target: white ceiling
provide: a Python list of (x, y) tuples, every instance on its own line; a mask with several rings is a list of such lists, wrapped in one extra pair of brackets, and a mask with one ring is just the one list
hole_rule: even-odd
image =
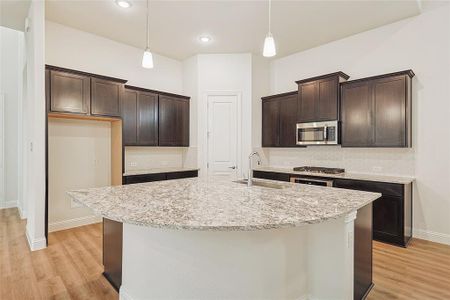
[[(199, 53), (240, 53), (244, 52), (261, 53), (263, 41), (268, 29), (268, 1), (152, 1), (150, 3), (150, 47), (154, 52), (177, 59), (183, 59)], [(272, 31), (276, 41), (279, 57), (310, 48), (335, 40), (416, 15), (420, 13), (419, 0), (382, 1), (353, 0), (347, 1), (292, 1), (272, 0)], [(46, 19), (140, 48), (145, 48), (145, 1), (131, 0), (133, 6), (128, 9), (119, 8), (113, 0), (93, 1), (54, 1), (46, 1)], [(201, 44), (198, 40), (200, 34), (208, 34), (214, 40), (206, 45)]]
[(28, 11), (31, 1), (29, 0), (0, 0), (0, 26), (6, 27), (17, 30), (24, 31), (25, 23), (25, 19), (28, 15)]

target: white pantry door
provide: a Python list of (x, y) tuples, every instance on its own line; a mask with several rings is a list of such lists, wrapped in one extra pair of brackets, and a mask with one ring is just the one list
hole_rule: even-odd
[(237, 160), (238, 138), (238, 104), (239, 94), (207, 94), (208, 106), (208, 175), (221, 175), (233, 177), (235, 178), (238, 170)]

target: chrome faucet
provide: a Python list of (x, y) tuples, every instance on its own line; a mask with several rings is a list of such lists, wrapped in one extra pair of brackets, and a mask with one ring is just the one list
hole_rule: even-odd
[(250, 154), (248, 158), (249, 159), (248, 172), (248, 179), (247, 183), (248, 187), (252, 186), (253, 173), (252, 166), (252, 157), (256, 155), (258, 159), (257, 163), (258, 163), (259, 166), (261, 163), (261, 158), (258, 152), (255, 151)]

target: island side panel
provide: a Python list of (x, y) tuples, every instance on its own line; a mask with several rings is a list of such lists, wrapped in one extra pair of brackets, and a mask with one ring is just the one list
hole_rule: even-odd
[(364, 299), (370, 291), (373, 285), (372, 280), (372, 238), (373, 234), (372, 227), (372, 202), (357, 211), (357, 216), (355, 221), (354, 256), (354, 300)]
[(123, 223), (114, 221), (103, 217), (103, 259), (104, 271), (103, 275), (118, 292), (122, 283), (122, 265)]

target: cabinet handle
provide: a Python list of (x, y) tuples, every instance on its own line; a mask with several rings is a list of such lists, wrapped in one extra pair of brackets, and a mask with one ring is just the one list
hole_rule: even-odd
[(232, 167), (227, 167), (231, 169), (236, 169), (236, 166), (230, 166)]

